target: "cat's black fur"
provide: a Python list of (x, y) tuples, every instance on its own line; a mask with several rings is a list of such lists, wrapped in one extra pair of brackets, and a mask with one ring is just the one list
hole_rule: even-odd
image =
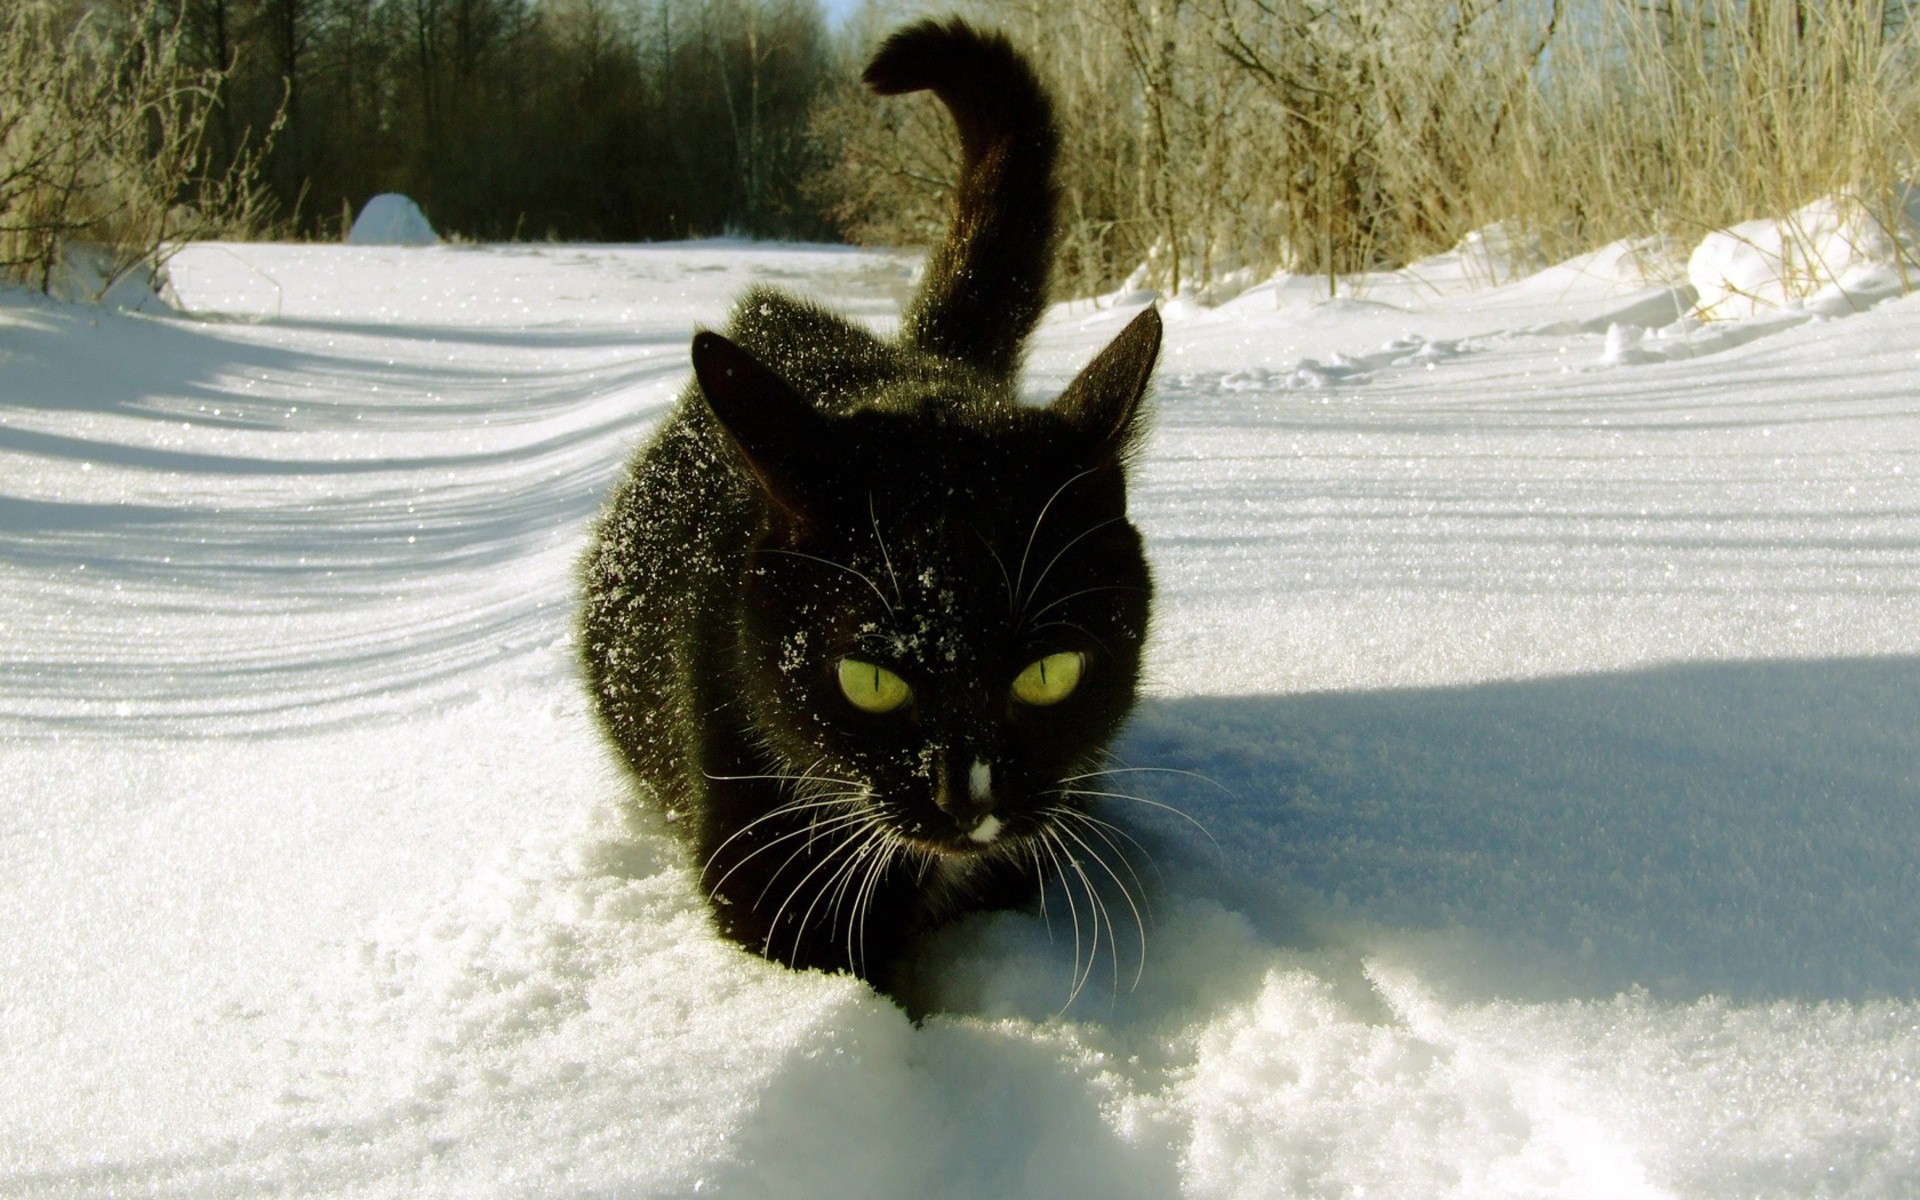
[[(1152, 589), (1138, 534), (1126, 518), (1126, 462), (1140, 435), (1140, 406), (1161, 341), (1157, 315), (1143, 312), (1050, 406), (1024, 406), (1015, 393), (1022, 347), (1044, 307), (1054, 233), (1056, 132), (1046, 92), (1005, 39), (957, 21), (917, 23), (891, 36), (864, 78), (881, 95), (932, 89), (952, 112), (962, 136), (963, 168), (952, 226), (892, 342), (780, 291), (750, 290), (723, 335), (699, 333), (691, 347), (696, 378), (616, 494), (588, 558), (581, 652), (607, 734), (689, 844), (721, 931), (748, 948), (791, 966), (851, 970), (898, 996), (916, 936), (967, 910), (1029, 902), (1047, 873), (1068, 871), (1100, 833), (1075, 794), (1132, 707)], [(847, 656), (884, 666), (911, 685), (912, 699), (891, 713), (862, 712), (841, 689), (837, 665)], [(1069, 651), (1085, 656), (1080, 685), (1059, 704), (1024, 704), (1010, 692), (1015, 676), (1042, 657)]]

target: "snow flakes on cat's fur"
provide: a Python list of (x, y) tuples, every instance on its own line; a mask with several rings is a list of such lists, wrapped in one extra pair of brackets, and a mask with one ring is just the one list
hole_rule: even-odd
[[(690, 348), (695, 380), (615, 498), (587, 568), (583, 654), (607, 731), (648, 794), (695, 819), (684, 827), (720, 930), (749, 949), (793, 966), (851, 970), (917, 1007), (910, 952), (922, 935), (965, 910), (1030, 901), (1048, 870), (1081, 885), (1089, 911), (1104, 907), (1081, 852), (1118, 884), (1122, 875), (1067, 825), (1095, 826), (1074, 783), (1100, 755), (1132, 705), (1152, 586), (1138, 533), (1127, 520), (1125, 467), (1162, 331), (1154, 313), (1141, 314), (1043, 410), (1019, 405), (1013, 371), (1041, 307), (1052, 244), (1053, 123), (1037, 78), (1005, 41), (955, 21), (912, 25), (883, 46), (873, 68), (891, 90), (933, 89), (953, 112), (969, 150), (955, 218), (894, 341), (771, 288), (749, 290), (723, 333), (697, 332)], [(1086, 668), (1040, 699), (1014, 685), (1031, 666), (1064, 654)], [(991, 789), (966, 764), (992, 759), (999, 773)], [(648, 590), (628, 600), (624, 585), (644, 576)]]

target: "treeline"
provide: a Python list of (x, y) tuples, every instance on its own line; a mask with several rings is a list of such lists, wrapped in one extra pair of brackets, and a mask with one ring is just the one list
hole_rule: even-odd
[(1195, 289), (1280, 267), (1331, 276), (1431, 253), (1497, 221), (1519, 252), (1551, 257), (1626, 235), (1694, 240), (1708, 227), (1790, 209), (1837, 187), (1888, 197), (1894, 175), (1920, 158), (1920, 54), (1909, 0), (960, 0), (956, 5), (872, 0), (830, 33), (815, 0), (162, 0), (177, 7), (189, 55), (226, 74), (217, 139), (231, 155), (283, 110), (285, 125), (265, 162), (271, 191), (305, 234), (335, 229), (344, 205), (389, 188), (415, 195), (441, 227), (470, 236), (628, 240), (724, 232), (921, 245), (938, 234), (955, 161), (950, 131), (930, 97), (878, 102), (857, 85), (858, 70), (881, 36), (931, 7), (1004, 28), (1034, 55), (1056, 94), (1064, 126), (1062, 291), (1106, 291), (1134, 274), (1160, 289)]
[(764, 237), (834, 238), (839, 234), (807, 187), (820, 173), (807, 122), (823, 86), (844, 69), (815, 0), (0, 0), (0, 274), (54, 286), (73, 246), (88, 243), (106, 276), (160, 265), (172, 245), (195, 237), (338, 237), (366, 199), (385, 190), (414, 195), (444, 233), (478, 239), (637, 240), (733, 233)]
[(338, 232), (342, 217), (377, 191), (402, 190), (421, 202), (439, 227), (470, 237), (632, 240), (738, 231), (759, 236), (820, 237), (833, 234), (798, 193), (808, 161), (806, 114), (834, 61), (823, 18), (814, 0), (159, 0), (159, 19), (179, 24), (184, 60), (222, 75), (208, 137), (215, 157), (237, 158), (279, 123), (263, 161), (266, 183), (294, 232), (308, 236)]
[[(1329, 276), (1410, 260), (1493, 225), (1519, 258), (1550, 258), (1630, 235), (1690, 244), (1711, 227), (1790, 210), (1837, 189), (1889, 208), (1920, 159), (1920, 29), (1911, 0), (956, 0), (872, 0), (833, 30), (814, 0), (0, 0), (11, 44), (0, 55), (0, 268), (47, 252), (62, 237), (165, 239), (207, 234), (335, 237), (368, 196), (397, 189), (416, 197), (442, 232), (474, 238), (633, 240), (724, 234), (923, 245), (939, 234), (957, 158), (951, 130), (930, 96), (878, 101), (858, 85), (859, 69), (884, 33), (927, 10), (957, 11), (1012, 34), (1051, 82), (1063, 126), (1060, 294), (1091, 294), (1124, 283), (1200, 293), (1283, 268)], [(75, 216), (22, 218), (90, 195)], [(89, 121), (114, 133), (93, 139), (58, 132)], [(54, 112), (49, 96), (95, 97)]]

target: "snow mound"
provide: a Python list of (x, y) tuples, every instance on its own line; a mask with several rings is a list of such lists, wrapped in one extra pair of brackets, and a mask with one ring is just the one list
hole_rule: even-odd
[(1548, 262), (1538, 235), (1508, 222), (1496, 222), (1465, 235), (1449, 254), (1457, 259), (1466, 278), (1478, 286), (1494, 286), (1519, 279), (1545, 268)]
[(88, 242), (68, 241), (62, 244), (48, 280), (47, 293), (54, 299), (69, 303), (92, 304), (130, 312), (161, 312), (168, 308), (167, 302), (160, 297), (166, 285), (163, 271), (144, 261), (129, 265), (110, 247)]
[(1767, 219), (1745, 222), (1709, 234), (1691, 254), (1687, 275), (1700, 296), (1695, 315), (1710, 319), (1746, 318), (1789, 310), (1804, 310), (1820, 315), (1846, 315), (1913, 288), (1920, 263), (1920, 187), (1907, 183), (1883, 200), (1844, 195), (1818, 199), (1780, 220)]
[(421, 208), (409, 197), (396, 193), (383, 193), (368, 200), (355, 221), (347, 238), (349, 245), (437, 245), (440, 239)]

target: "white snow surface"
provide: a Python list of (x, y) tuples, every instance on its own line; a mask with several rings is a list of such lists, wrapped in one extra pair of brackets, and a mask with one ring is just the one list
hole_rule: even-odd
[[(1116, 894), (1109, 929), (1080, 892), (958, 926), (933, 949), (947, 1012), (918, 1027), (855, 980), (772, 967), (715, 937), (682, 856), (598, 741), (573, 660), (574, 567), (608, 488), (686, 378), (688, 336), (751, 280), (793, 285), (885, 327), (912, 275), (905, 258), (832, 249), (714, 243), (638, 248), (191, 246), (172, 260), (173, 289), (193, 318), (119, 314), (0, 292), (0, 1196), (1405, 1197), (1912, 1197), (1920, 1172), (1920, 297), (1885, 299), (1844, 316), (1702, 324), (1621, 245), (1496, 288), (1476, 287), (1464, 251), (1318, 301), (1315, 280), (1273, 280), (1217, 308), (1171, 303), (1154, 427), (1133, 497), (1160, 585), (1148, 692), (1120, 746), (1127, 790), (1192, 816), (1116, 799), (1107, 814), (1139, 839), (1147, 950)], [(1119, 304), (1054, 309), (1029, 364), (1033, 395), (1054, 391), (1133, 311)], [(1097, 933), (1095, 968), (1071, 1004), (1071, 981)]]
[(370, 198), (355, 219), (346, 239), (349, 245), (363, 246), (384, 245), (423, 246), (438, 244), (440, 239), (425, 214), (413, 199), (398, 193), (383, 193)]
[(1806, 312), (1832, 316), (1845, 315), (1920, 286), (1920, 185), (1906, 183), (1887, 196), (1867, 199), (1845, 194), (1819, 198), (1779, 220), (1748, 221), (1709, 234), (1689, 257), (1687, 274), (1699, 297), (1698, 314), (1710, 318), (1747, 318), (1771, 314)]

